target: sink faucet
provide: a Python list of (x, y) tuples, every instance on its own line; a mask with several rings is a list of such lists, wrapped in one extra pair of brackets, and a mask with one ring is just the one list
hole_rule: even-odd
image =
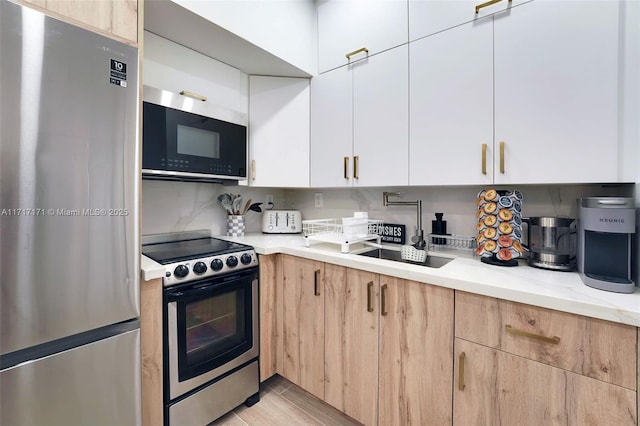
[(397, 192), (383, 192), (383, 206), (416, 206), (417, 210), (417, 223), (415, 233), (412, 239), (415, 248), (422, 250), (426, 247), (426, 243), (424, 239), (424, 232), (422, 228), (422, 204), (421, 200), (411, 201), (389, 201), (389, 197), (402, 197), (402, 194)]

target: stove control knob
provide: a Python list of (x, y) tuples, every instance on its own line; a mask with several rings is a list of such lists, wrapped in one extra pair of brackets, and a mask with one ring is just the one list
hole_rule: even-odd
[(219, 271), (223, 268), (224, 264), (223, 264), (222, 260), (218, 259), (213, 259), (211, 262), (210, 266), (213, 271)]
[(240, 260), (243, 265), (247, 265), (251, 263), (252, 259), (252, 257), (250, 254), (246, 253), (242, 254), (242, 255)]
[(199, 275), (202, 274), (206, 272), (207, 268), (206, 264), (204, 262), (198, 261), (200, 262), (196, 262), (193, 268), (193, 271), (197, 274)]
[(189, 270), (187, 266), (183, 265), (178, 265), (174, 270), (174, 275), (179, 278), (183, 278), (187, 276), (189, 272)]
[(234, 267), (238, 265), (238, 261), (237, 257), (233, 256), (229, 256), (226, 260), (226, 265), (229, 267)]

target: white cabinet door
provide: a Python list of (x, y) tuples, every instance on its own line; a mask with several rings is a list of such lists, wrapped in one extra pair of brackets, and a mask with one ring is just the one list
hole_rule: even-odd
[(497, 168), (495, 175), (495, 183), (551, 183), (612, 182), (617, 180), (618, 148), (618, 127), (619, 3), (615, 1), (552, 1), (538, 0), (517, 8), (517, 13), (495, 15), (495, 143), (505, 142), (504, 173)]
[(526, 0), (513, 0), (511, 1), (503, 0), (491, 5), (480, 8), (476, 14), (476, 6), (486, 3), (482, 0), (408, 0), (409, 16), (409, 40), (411, 41), (469, 22), (487, 17), (499, 12), (503, 12), (515, 6), (526, 3)]
[[(365, 47), (371, 55), (407, 42), (408, 27), (407, 14), (407, 0), (317, 0), (318, 25), (319, 73), (339, 67), (348, 63), (347, 54)], [(351, 61), (359, 60), (367, 57), (364, 52), (352, 56)]]
[[(488, 18), (470, 23), (410, 43), (410, 80), (409, 185), (443, 185), (492, 184), (493, 178), (493, 20)], [(486, 144), (484, 168), (482, 150)]]
[(404, 45), (374, 56), (353, 65), (353, 140), (354, 170), (352, 174), (354, 186), (388, 186), (408, 184), (408, 45)]
[(264, 76), (249, 76), (249, 119), (250, 175), (249, 182), (251, 186), (284, 187), (309, 187), (309, 167), (310, 97), (309, 80), (302, 78), (268, 77)]
[(311, 83), (311, 187), (336, 187), (351, 186), (351, 168), (353, 115), (352, 80), (352, 73), (350, 67), (344, 67), (313, 77)]

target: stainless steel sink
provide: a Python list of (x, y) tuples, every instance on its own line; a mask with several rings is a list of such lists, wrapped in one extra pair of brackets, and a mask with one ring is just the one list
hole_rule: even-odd
[(364, 256), (412, 264), (430, 267), (433, 268), (439, 268), (453, 260), (452, 258), (430, 255), (429, 254), (424, 262), (416, 262), (402, 259), (400, 251), (385, 249), (374, 249), (357, 254)]

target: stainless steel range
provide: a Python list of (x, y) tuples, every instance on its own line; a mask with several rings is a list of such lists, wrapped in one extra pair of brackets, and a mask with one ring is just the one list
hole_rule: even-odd
[(142, 238), (142, 254), (165, 266), (163, 299), (164, 357), (164, 425), (206, 425), (244, 402), (248, 407), (259, 401), (258, 335), (258, 259), (253, 247), (209, 237), (204, 232), (191, 232), (146, 236)]

